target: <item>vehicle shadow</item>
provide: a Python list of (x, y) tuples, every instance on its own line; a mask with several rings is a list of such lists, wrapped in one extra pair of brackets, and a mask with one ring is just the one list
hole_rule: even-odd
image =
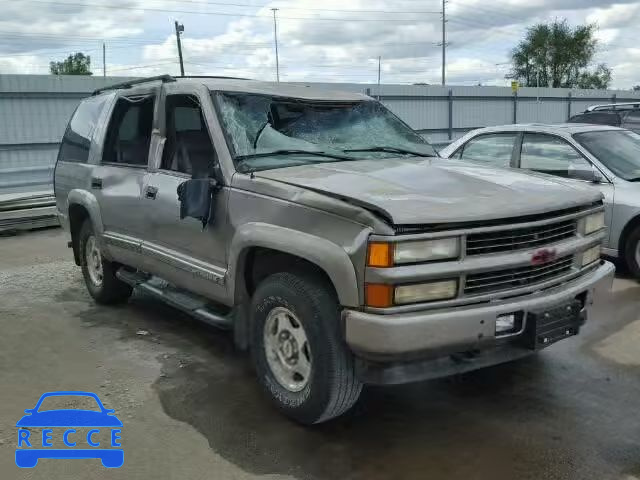
[[(623, 412), (615, 412), (615, 399), (637, 391), (637, 386), (599, 382), (593, 391), (586, 391), (582, 375), (592, 364), (579, 365), (583, 358), (572, 358), (575, 348), (568, 356), (562, 346), (516, 362), (449, 378), (395, 387), (367, 387), (355, 407), (344, 416), (328, 423), (309, 427), (299, 425), (283, 417), (262, 393), (246, 355), (234, 350), (230, 335), (207, 326), (151, 298), (136, 294), (129, 304), (119, 307), (135, 315), (118, 316), (100, 306), (82, 318), (93, 325), (105, 324), (119, 329), (123, 340), (133, 339), (158, 343), (167, 353), (158, 356), (163, 371), (153, 386), (167, 415), (191, 426), (206, 438), (211, 449), (243, 470), (257, 475), (278, 474), (307, 479), (422, 479), (426, 478), (471, 479), (605, 478), (606, 466), (591, 459), (590, 454), (599, 444), (598, 438), (615, 430), (617, 438), (633, 435), (634, 421), (623, 423)], [(629, 469), (636, 467), (629, 460), (638, 457), (638, 445), (613, 441), (603, 454)], [(593, 405), (592, 394), (604, 399), (601, 405)], [(140, 336), (138, 330), (149, 330), (153, 334)]]

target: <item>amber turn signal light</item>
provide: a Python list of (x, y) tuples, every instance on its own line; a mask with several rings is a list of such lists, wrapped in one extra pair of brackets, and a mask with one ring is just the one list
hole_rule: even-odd
[(373, 242), (368, 245), (367, 260), (367, 266), (374, 267), (389, 267), (393, 266), (393, 244), (389, 243)]
[(393, 305), (393, 296), (394, 290), (392, 285), (380, 284), (365, 284), (365, 304), (370, 307), (385, 308)]

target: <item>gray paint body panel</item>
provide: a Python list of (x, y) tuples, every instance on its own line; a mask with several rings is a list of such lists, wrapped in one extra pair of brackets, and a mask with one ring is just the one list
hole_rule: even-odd
[[(246, 304), (248, 297), (244, 276), (247, 254), (253, 248), (272, 249), (298, 256), (318, 266), (332, 282), (341, 305), (347, 309), (345, 320), (349, 340), (359, 346), (353, 331), (366, 343), (365, 322), (387, 323), (399, 313), (393, 310), (364, 313), (364, 290), (366, 281), (420, 282), (451, 269), (451, 262), (375, 271), (365, 266), (368, 239), (399, 241), (393, 224), (457, 224), (460, 236), (467, 233), (460, 223), (503, 219), (502, 228), (508, 229), (523, 215), (548, 213), (571, 207), (588, 207), (601, 198), (600, 192), (546, 176), (534, 177), (505, 169), (489, 169), (441, 159), (397, 158), (285, 168), (248, 175), (236, 172), (208, 90), (242, 91), (327, 100), (356, 100), (368, 98), (358, 94), (329, 92), (323, 89), (227, 80), (182, 80), (161, 86), (158, 82), (108, 94), (114, 97), (93, 137), (89, 164), (59, 163), (56, 172), (56, 198), (61, 217), (67, 219), (70, 203), (84, 206), (89, 212), (109, 258), (159, 276), (181, 288), (231, 307)], [(199, 97), (207, 128), (220, 165), (213, 223), (204, 229), (193, 219), (180, 220), (176, 189), (188, 177), (159, 169), (165, 138), (164, 105), (166, 95), (183, 93)], [(107, 122), (118, 95), (156, 94), (154, 128), (146, 169), (100, 164)], [(461, 321), (445, 335), (450, 348), (457, 348), (478, 332), (476, 327), (466, 328)], [(579, 250), (600, 241), (600, 234), (563, 242), (561, 251), (579, 256)], [(441, 303), (450, 318), (484, 307), (478, 305), (461, 307), (453, 301)], [(505, 266), (528, 264), (533, 250), (504, 256)], [(533, 298), (543, 303), (555, 299), (540, 291), (509, 300), (514, 306)], [(463, 268), (488, 269), (495, 257), (470, 260)], [(587, 292), (592, 290), (595, 279), (582, 275), (571, 281)], [(416, 325), (427, 309), (413, 305), (423, 312), (406, 313)], [(145, 198), (144, 191), (149, 185), (158, 189), (156, 199)], [(100, 177), (104, 188), (93, 191), (90, 179)], [(425, 323), (412, 332), (422, 339), (429, 326)], [(508, 292), (489, 296), (491, 301), (501, 302)], [(425, 239), (434, 234), (418, 233), (404, 238)], [(409, 339), (412, 331), (403, 328), (396, 336)], [(605, 275), (611, 270), (605, 263), (601, 268)], [(414, 346), (407, 340), (407, 351)], [(444, 323), (437, 328), (447, 330)]]

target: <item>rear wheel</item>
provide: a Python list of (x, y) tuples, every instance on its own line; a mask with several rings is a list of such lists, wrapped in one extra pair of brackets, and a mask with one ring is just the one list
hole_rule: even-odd
[(83, 225), (80, 232), (79, 240), (79, 244), (81, 263), (85, 283), (90, 294), (96, 302), (104, 304), (113, 304), (126, 302), (131, 295), (132, 291), (132, 287), (117, 278), (116, 272), (120, 265), (109, 261), (104, 258), (91, 223), (88, 219)]
[(342, 340), (339, 327), (340, 312), (338, 303), (330, 286), (320, 278), (283, 272), (271, 275), (260, 284), (252, 299), (252, 357), (260, 383), (280, 411), (291, 418), (303, 424), (321, 423), (344, 413), (357, 401), (362, 388), (361, 382), (356, 378), (353, 356)]
[(624, 261), (625, 265), (629, 271), (636, 279), (640, 279), (640, 226), (634, 228), (627, 238), (623, 254), (624, 254)]

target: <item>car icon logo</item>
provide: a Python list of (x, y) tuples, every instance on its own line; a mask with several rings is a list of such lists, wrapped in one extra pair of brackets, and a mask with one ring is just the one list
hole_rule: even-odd
[[(34, 468), (40, 459), (48, 458), (63, 459), (100, 459), (105, 468), (120, 468), (124, 461), (124, 454), (120, 444), (122, 423), (115, 415), (113, 409), (106, 409), (99, 398), (95, 393), (78, 391), (60, 391), (44, 393), (33, 408), (25, 410), (26, 414), (15, 424), (18, 428), (18, 447), (15, 453), (16, 466), (23, 468)], [(46, 410), (42, 408), (43, 401), (53, 397), (65, 397), (77, 400), (79, 396), (94, 401), (99, 410), (72, 408)], [(54, 448), (54, 441), (62, 441), (64, 448)], [(42, 429), (41, 435), (37, 435), (33, 429)], [(107, 434), (108, 442), (102, 438)]]

